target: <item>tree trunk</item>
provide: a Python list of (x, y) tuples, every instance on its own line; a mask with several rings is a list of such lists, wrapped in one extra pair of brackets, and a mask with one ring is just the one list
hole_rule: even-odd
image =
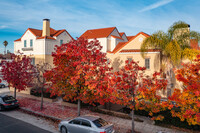
[(43, 110), (43, 87), (41, 90), (41, 105), (40, 109)]
[(78, 116), (80, 116), (80, 102), (81, 102), (79, 98), (78, 100)]
[(16, 98), (16, 86), (14, 89), (14, 98)]
[(134, 110), (132, 110), (132, 133), (135, 133), (134, 128)]

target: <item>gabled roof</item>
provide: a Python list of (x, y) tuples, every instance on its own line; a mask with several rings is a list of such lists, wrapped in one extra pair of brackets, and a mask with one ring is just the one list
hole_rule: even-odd
[(135, 36), (127, 36), (128, 41)]
[(125, 32), (121, 32), (119, 33), (122, 38), (123, 34), (125, 34)]
[(112, 52), (113, 54), (114, 52), (114, 54), (120, 50), (126, 45), (134, 39), (141, 34), (145, 36), (146, 37), (147, 37), (151, 36), (143, 32), (139, 32), (137, 35), (133, 36), (126, 42), (119, 42)]
[(49, 37), (45, 36), (42, 36), (42, 30), (35, 29), (31, 28), (28, 28), (25, 32), (20, 39), (15, 40), (14, 42), (19, 41), (21, 41), (21, 39), (25, 34), (28, 30), (34, 35), (38, 38), (35, 39), (51, 39), (55, 40), (56, 39), (52, 37), (56, 37), (60, 35), (61, 33), (66, 32), (67, 32), (69, 36), (73, 39), (69, 33), (64, 29), (60, 30), (56, 30), (52, 28), (50, 28), (50, 36)]
[(198, 41), (195, 39), (190, 39), (190, 47), (193, 49), (200, 50), (200, 48), (198, 44)]
[(88, 30), (79, 37), (82, 37), (87, 39), (100, 38), (104, 38), (109, 36), (114, 30), (115, 29), (117, 28), (115, 27), (108, 27), (110, 28), (106, 28), (94, 29)]
[(117, 36), (111, 35), (111, 37), (123, 40), (123, 38)]
[(110, 53), (115, 53), (119, 51), (121, 48), (125, 46), (127, 42), (119, 42), (112, 52)]
[(14, 40), (14, 42), (19, 41), (21, 41), (21, 38), (20, 38), (16, 40)]

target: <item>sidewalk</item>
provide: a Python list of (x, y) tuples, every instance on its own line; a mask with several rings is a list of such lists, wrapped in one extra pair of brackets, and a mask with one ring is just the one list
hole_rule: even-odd
[[(117, 117), (103, 114), (89, 111), (81, 111), (81, 114), (84, 115), (89, 112), (90, 114), (99, 116), (109, 122), (113, 124), (114, 124), (115, 129), (117, 132), (115, 133), (125, 133), (129, 130), (131, 129), (132, 121), (130, 120)], [(152, 123), (144, 121), (145, 122), (139, 122), (135, 121), (135, 130), (142, 133), (185, 133), (187, 132), (180, 131), (173, 129), (157, 126), (152, 124)], [(64, 105), (66, 107), (70, 107), (74, 108), (72, 110), (78, 106), (75, 104), (64, 102), (61, 100), (56, 101), (56, 102), (50, 99), (46, 98), (44, 98), (44, 102), (51, 103), (52, 103), (56, 105)], [(23, 97), (40, 100), (41, 99), (40, 97), (36, 97), (31, 95), (21, 93), (17, 93), (17, 97)], [(13, 92), (10, 93), (13, 94)], [(73, 112), (76, 113), (76, 112), (77, 111)], [(85, 108), (84, 110), (86, 110)]]

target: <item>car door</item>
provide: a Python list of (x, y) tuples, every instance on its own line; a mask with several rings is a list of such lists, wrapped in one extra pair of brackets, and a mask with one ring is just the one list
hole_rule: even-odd
[(87, 120), (85, 120), (81, 119), (81, 133), (94, 133), (92, 131), (92, 127), (90, 122)]
[(79, 119), (73, 119), (75, 120), (71, 120), (67, 126), (67, 130), (71, 133), (79, 133), (80, 129), (81, 124), (80, 126), (81, 122)]

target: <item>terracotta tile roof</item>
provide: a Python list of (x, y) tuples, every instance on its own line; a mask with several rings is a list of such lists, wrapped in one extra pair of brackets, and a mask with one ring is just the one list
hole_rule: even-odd
[(19, 41), (21, 41), (21, 38), (20, 38), (16, 40), (14, 40), (14, 42)]
[(121, 32), (119, 33), (122, 38), (123, 34), (126, 34), (123, 32)]
[[(123, 42), (123, 45), (121, 42), (119, 43), (118, 44), (112, 52), (112, 53), (116, 53), (117, 52), (130, 42), (135, 38), (141, 34), (145, 36), (146, 37), (147, 37), (151, 36), (143, 32), (139, 32), (139, 33), (131, 38), (126, 42)], [(118, 47), (118, 45), (119, 45), (119, 46)]]
[(82, 37), (88, 39), (98, 38), (102, 38), (107, 37), (111, 34), (114, 29), (116, 29), (116, 27), (111, 27), (107, 28), (103, 28), (97, 29), (88, 30), (79, 37)]
[(200, 48), (198, 44), (198, 41), (195, 39), (191, 39), (190, 42), (190, 47), (193, 49), (200, 50)]
[(111, 37), (116, 38), (123, 40), (122, 38), (117, 36), (111, 35)]
[(51, 39), (55, 40), (56, 39), (52, 37), (57, 37), (58, 36), (65, 31), (66, 32), (67, 32), (69, 36), (73, 39), (73, 37), (71, 37), (71, 35), (64, 29), (60, 30), (56, 30), (52, 28), (50, 28), (50, 37), (45, 36), (44, 38), (42, 35), (42, 30), (35, 29), (31, 28), (28, 28), (25, 32), (20, 39), (14, 40), (17, 41), (21, 41), (21, 39), (28, 30), (38, 38), (36, 39)]
[(135, 36), (127, 36), (128, 41)]
[(37, 37), (37, 39), (48, 39), (57, 40), (55, 38), (47, 36), (43, 36), (41, 37)]
[[(120, 53), (131, 52), (141, 52), (141, 50), (139, 49), (128, 49), (126, 50), (121, 50)], [(160, 52), (160, 50), (156, 49), (150, 49), (146, 52)]]
[(30, 28), (27, 29), (34, 34), (36, 36), (42, 36), (42, 30), (41, 30)]
[(120, 49), (126, 45), (126, 42), (119, 42), (112, 52), (113, 53), (115, 53), (119, 51)]

